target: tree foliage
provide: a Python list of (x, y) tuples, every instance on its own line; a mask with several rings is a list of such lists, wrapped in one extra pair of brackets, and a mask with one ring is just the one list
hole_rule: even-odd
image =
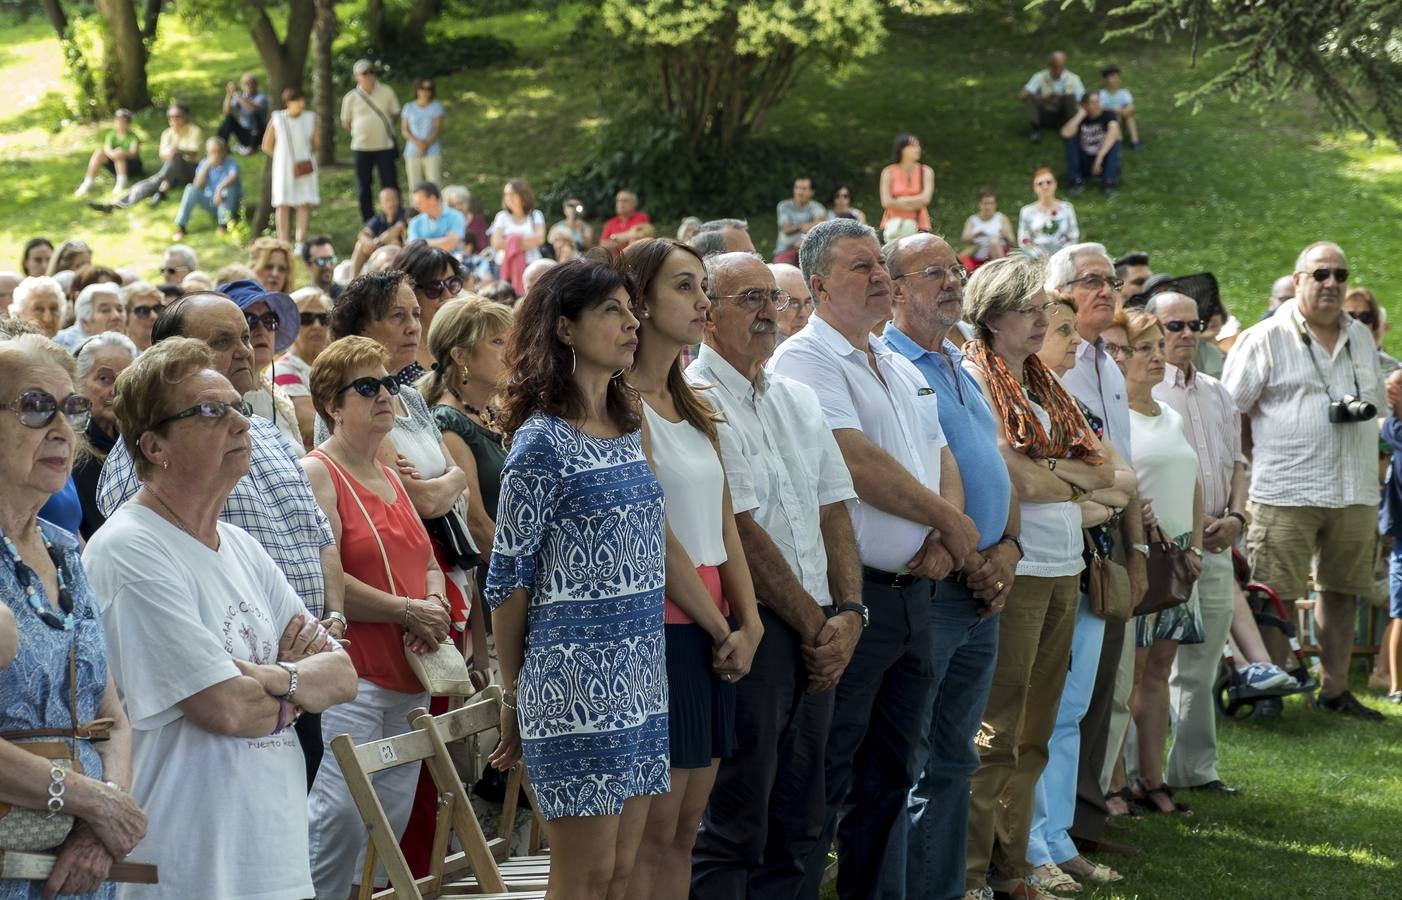
[(1296, 90), (1310, 90), (1321, 100), (1321, 107), (1343, 127), (1359, 128), (1373, 139), (1379, 130), (1402, 145), (1402, 3), (1394, 0), (1121, 0), (1107, 12), (1123, 26), (1106, 34), (1106, 40), (1126, 36), (1191, 39), (1195, 58), (1200, 51), (1229, 57), (1226, 69), (1180, 95), (1180, 102), (1198, 102), (1217, 93), (1263, 103), (1282, 100)]
[(832, 66), (876, 51), (885, 32), (882, 19), (883, 0), (600, 0), (600, 22), (613, 44), (612, 58), (644, 61), (643, 71), (656, 73), (651, 86), (658, 94), (664, 111), (683, 122), (687, 144), (693, 151), (712, 140), (725, 150), (762, 126), (765, 116), (788, 95), (803, 70), (819, 60)]
[(146, 71), (151, 46), (155, 39), (162, 3), (158, 0), (140, 0), (141, 10), (138, 14), (138, 0), (97, 0), (96, 10), (102, 45), (102, 66), (99, 78), (91, 69), (77, 35), (75, 19), (69, 13), (61, 0), (43, 0), (44, 11), (59, 39), (64, 55), (67, 74), (77, 87), (81, 114), (94, 116), (121, 107), (140, 109), (151, 104)]

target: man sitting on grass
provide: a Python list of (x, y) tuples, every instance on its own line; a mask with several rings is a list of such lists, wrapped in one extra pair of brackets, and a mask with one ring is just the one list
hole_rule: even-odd
[(85, 196), (93, 185), (98, 172), (105, 168), (116, 176), (114, 194), (119, 196), (126, 191), (129, 177), (139, 177), (144, 174), (140, 156), (140, 137), (131, 129), (132, 115), (128, 109), (119, 109), (114, 113), (113, 128), (104, 133), (101, 146), (92, 153), (85, 177), (73, 195), (77, 197)]
[(1030, 140), (1034, 143), (1040, 142), (1042, 129), (1058, 130), (1076, 114), (1076, 106), (1086, 93), (1081, 78), (1067, 69), (1067, 55), (1057, 50), (1050, 55), (1047, 68), (1034, 74), (1025, 85), (1020, 94), (1022, 105), (1031, 126)]
[(1067, 169), (1071, 184), (1067, 193), (1076, 194), (1083, 190), (1086, 176), (1102, 178), (1104, 190), (1107, 196), (1114, 196), (1118, 188), (1121, 133), (1119, 124), (1115, 114), (1103, 108), (1098, 94), (1091, 93), (1085, 95), (1081, 108), (1060, 130), (1064, 140)]
[(1116, 114), (1121, 126), (1128, 134), (1131, 146), (1134, 151), (1139, 151), (1141, 147), (1135, 115), (1135, 108), (1132, 93), (1122, 87), (1120, 69), (1114, 65), (1108, 65), (1100, 71), (1105, 86), (1098, 93), (1104, 108)]
[(206, 156), (198, 165), (193, 183), (185, 186), (176, 220), (176, 230), (173, 236), (175, 243), (183, 240), (194, 210), (197, 206), (215, 216), (220, 234), (227, 233), (229, 223), (238, 217), (242, 199), (239, 165), (230, 158), (224, 141), (216, 136), (206, 140)]

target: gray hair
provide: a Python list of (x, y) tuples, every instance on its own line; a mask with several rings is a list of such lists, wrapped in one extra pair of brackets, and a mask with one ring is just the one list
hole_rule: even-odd
[(462, 185), (449, 185), (441, 189), (440, 195), (444, 203), (455, 208), (459, 206), (466, 207), (470, 206), (471, 196), (469, 189)]
[(30, 299), (36, 295), (47, 292), (53, 294), (59, 300), (59, 319), (66, 318), (68, 304), (65, 290), (57, 279), (47, 276), (32, 276), (24, 279), (15, 287), (9, 309), (10, 316), (19, 317), (25, 310)]
[(1043, 290), (1044, 271), (1042, 262), (1018, 253), (988, 262), (978, 268), (970, 279), (965, 291), (964, 304), (965, 318), (974, 325), (980, 338), (988, 340), (991, 333), (988, 324), (991, 319), (1002, 314), (1025, 309), (1030, 300)]
[(1172, 301), (1181, 299), (1193, 304), (1196, 311), (1198, 302), (1193, 298), (1178, 291), (1163, 291), (1150, 297), (1143, 308), (1146, 313), (1159, 317), (1162, 308), (1168, 305)]
[(162, 292), (152, 283), (142, 280), (137, 280), (121, 288), (121, 295), (124, 303), (128, 308), (134, 300), (146, 297), (163, 297)]
[(854, 238), (859, 239), (871, 238), (880, 243), (877, 233), (874, 229), (853, 219), (836, 218), (818, 223), (805, 236), (799, 248), (799, 262), (804, 278), (810, 282), (814, 274), (824, 278), (831, 272), (831, 247), (837, 241)]
[(193, 270), (198, 269), (198, 259), (193, 249), (187, 245), (177, 243), (169, 246), (165, 251), (164, 259), (167, 264), (172, 264), (178, 267)]
[(394, 262), (399, 253), (401, 248), (390, 245), (385, 245), (375, 250), (366, 261), (360, 274), (366, 274), (393, 270)]
[(1343, 250), (1337, 243), (1330, 241), (1318, 241), (1309, 245), (1302, 250), (1295, 261), (1294, 271), (1299, 272), (1305, 271), (1303, 267), (1309, 255), (1317, 250), (1327, 248), (1332, 249), (1338, 252), (1340, 256), (1347, 257)]
[(91, 320), (93, 307), (99, 295), (108, 295), (117, 299), (119, 303), (123, 302), (120, 287), (107, 282), (101, 282), (87, 285), (80, 293), (75, 302), (75, 317), (78, 322)]
[(748, 222), (742, 219), (732, 218), (722, 218), (701, 222), (698, 227), (698, 233), (721, 232), (732, 229), (748, 231)]
[(726, 250), (726, 232), (732, 230), (748, 231), (748, 224), (745, 220), (728, 218), (707, 221), (700, 224), (696, 233), (687, 241), (688, 245), (697, 251), (703, 258)]
[(91, 370), (97, 350), (106, 347), (121, 349), (127, 351), (133, 360), (141, 354), (135, 344), (124, 334), (113, 331), (107, 331), (94, 336), (81, 343), (75, 354), (77, 367), (76, 372), (78, 379), (84, 378)]
[(1058, 291), (1077, 277), (1076, 270), (1076, 257), (1087, 255), (1095, 255), (1103, 258), (1113, 272), (1114, 264), (1103, 244), (1090, 242), (1085, 242), (1066, 246), (1056, 251), (1047, 262), (1044, 287), (1048, 291)]

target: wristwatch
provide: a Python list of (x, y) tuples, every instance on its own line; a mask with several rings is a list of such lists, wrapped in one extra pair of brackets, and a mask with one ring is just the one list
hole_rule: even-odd
[(1147, 543), (1139, 544), (1141, 543), (1130, 544), (1132, 549), (1138, 552), (1147, 558), (1150, 554), (1150, 547)]
[(833, 616), (849, 612), (857, 614), (861, 619), (863, 630), (869, 625), (869, 608), (864, 604), (860, 602), (847, 602), (836, 606), (833, 611)]
[(1203, 554), (1203, 549), (1195, 546), (1188, 546), (1187, 551), (1195, 555), (1200, 559), (1202, 558)]
[(999, 543), (1007, 542), (1013, 544), (1017, 550), (1019, 555), (1019, 561), (1025, 557), (1025, 551), (1018, 536), (1006, 532), (1000, 539)]
[(279, 698), (290, 702), (295, 702), (295, 695), (299, 685), (298, 669), (296, 665), (290, 662), (280, 661), (276, 664), (285, 670), (289, 676), (289, 685), (288, 690)]

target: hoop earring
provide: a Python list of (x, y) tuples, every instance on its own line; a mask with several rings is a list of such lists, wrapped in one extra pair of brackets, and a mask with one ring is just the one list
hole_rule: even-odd
[(572, 345), (566, 345), (569, 347), (571, 354), (571, 375), (575, 374), (577, 367), (577, 356), (575, 350)]

